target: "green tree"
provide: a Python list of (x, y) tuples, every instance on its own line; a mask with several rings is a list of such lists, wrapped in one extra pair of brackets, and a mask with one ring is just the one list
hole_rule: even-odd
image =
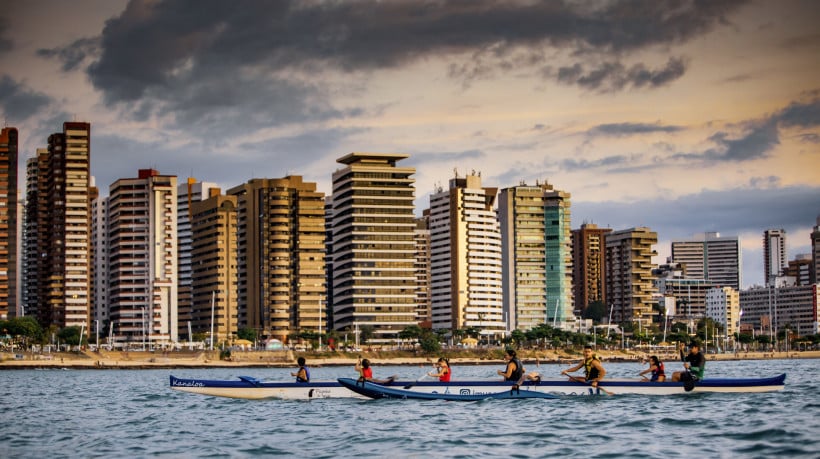
[(364, 325), (359, 327), (359, 341), (361, 344), (365, 344), (371, 339), (375, 336), (375, 330), (373, 326), (368, 325)]
[(61, 342), (71, 345), (78, 345), (80, 340), (80, 327), (74, 326), (69, 326), (58, 330), (57, 336)]
[(592, 301), (584, 310), (581, 316), (585, 319), (591, 319), (595, 323), (601, 323), (604, 317), (606, 317), (606, 306), (600, 301)]
[(237, 335), (238, 339), (244, 339), (253, 342), (255, 342), (257, 338), (257, 331), (252, 328), (242, 328), (237, 331)]
[(527, 339), (527, 335), (522, 331), (518, 329), (516, 329), (511, 332), (510, 337), (510, 343), (514, 344), (514, 349), (519, 349), (521, 345), (525, 343)]

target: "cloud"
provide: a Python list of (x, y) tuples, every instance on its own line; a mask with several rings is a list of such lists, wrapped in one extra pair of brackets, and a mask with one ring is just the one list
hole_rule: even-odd
[(666, 85), (682, 76), (686, 70), (686, 64), (684, 58), (670, 58), (664, 67), (655, 70), (649, 69), (642, 63), (635, 64), (628, 69), (619, 62), (605, 62), (588, 70), (584, 65), (577, 63), (572, 66), (560, 67), (555, 73), (550, 69), (545, 69), (543, 75), (547, 77), (554, 77), (557, 82), (569, 85), (576, 85), (586, 89), (607, 92), (619, 91), (626, 88), (656, 88)]
[(602, 168), (606, 169), (610, 172), (626, 172), (635, 170), (633, 164), (639, 162), (641, 155), (612, 155), (592, 161), (584, 159), (574, 159), (576, 158), (565, 159), (560, 162), (561, 169), (568, 172), (579, 170), (599, 169)]
[(0, 17), (0, 55), (7, 52), (12, 50), (14, 46), (14, 42), (6, 36), (8, 29), (8, 21), (5, 17)]
[[(702, 152), (692, 153), (676, 153), (669, 157), (674, 160), (703, 160), (711, 162), (743, 162), (768, 157), (771, 153), (780, 143), (781, 130), (785, 128), (802, 129), (812, 129), (820, 126), (820, 97), (813, 93), (812, 98), (802, 101), (793, 102), (783, 109), (771, 115), (759, 120), (753, 120), (739, 123), (743, 130), (739, 135), (733, 135), (724, 131), (719, 131), (710, 136), (708, 140), (717, 145)], [(802, 141), (815, 143), (818, 137), (817, 132), (802, 132), (797, 135)]]
[(62, 62), (62, 70), (66, 72), (72, 71), (80, 67), (88, 58), (92, 58), (99, 53), (99, 37), (93, 38), (85, 38), (79, 39), (67, 46), (48, 49), (39, 49), (36, 54), (41, 57), (48, 59), (55, 58)]
[(621, 137), (635, 135), (657, 133), (673, 133), (683, 130), (683, 127), (671, 125), (665, 126), (658, 123), (651, 124), (647, 123), (632, 123), (626, 122), (624, 123), (614, 123), (598, 125), (590, 129), (587, 133), (590, 136), (606, 136)]
[[(328, 85), (334, 75), (352, 75), (365, 79), (370, 72), (394, 68), (433, 57), (459, 62), (473, 55), (486, 59), (476, 66), (452, 71), (467, 80), (544, 64), (546, 49), (559, 49), (583, 55), (623, 55), (654, 47), (683, 43), (726, 24), (728, 16), (746, 2), (738, 0), (677, 3), (674, 8), (655, 0), (535, 2), (475, 1), (442, 1), (420, 2), (415, 0), (334, 2), (268, 1), (250, 2), (239, 8), (229, 2), (214, 0), (132, 0), (121, 14), (107, 21), (100, 37), (79, 40), (65, 47), (39, 51), (41, 56), (62, 60), (64, 70), (72, 70), (94, 57), (86, 69), (93, 86), (102, 92), (105, 104), (127, 112), (136, 119), (170, 116), (172, 123), (190, 123), (202, 134), (215, 127), (273, 125), (301, 122), (308, 117), (327, 119), (356, 115), (357, 108), (334, 106), (330, 99), (336, 89)], [(587, 87), (606, 89), (659, 87), (677, 79), (685, 70), (684, 60), (674, 57), (665, 66), (653, 70), (639, 63), (627, 68), (617, 62), (586, 70), (566, 81)], [(240, 135), (245, 129), (235, 129), (234, 135)]]
[(11, 122), (15, 122), (25, 120), (34, 115), (51, 104), (52, 100), (49, 96), (35, 91), (16, 81), (7, 75), (3, 75), (0, 79), (0, 109)]

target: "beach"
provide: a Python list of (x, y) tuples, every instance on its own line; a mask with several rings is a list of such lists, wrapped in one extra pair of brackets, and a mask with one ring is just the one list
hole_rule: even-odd
[[(354, 366), (359, 354), (377, 364), (430, 366), (437, 356), (415, 355), (409, 351), (374, 351), (355, 354), (336, 352), (250, 351), (233, 351), (229, 359), (219, 359), (220, 351), (101, 351), (37, 353), (0, 353), (0, 369), (66, 368), (75, 369), (136, 369), (266, 367), (271, 368), (292, 367), (298, 356), (304, 356), (313, 367), (330, 366)], [(707, 360), (819, 359), (820, 351), (792, 351), (788, 352), (750, 352), (707, 354)], [(564, 364), (581, 361), (579, 350), (560, 350), (519, 350), (519, 355), (525, 365)], [(503, 365), (504, 361), (498, 354), (498, 349), (491, 349), (484, 352), (444, 351), (440, 354), (448, 356), (452, 365)], [(596, 350), (603, 361), (622, 362), (634, 361), (643, 363), (650, 354), (642, 351)], [(659, 354), (663, 361), (676, 361), (680, 358), (677, 354)]]

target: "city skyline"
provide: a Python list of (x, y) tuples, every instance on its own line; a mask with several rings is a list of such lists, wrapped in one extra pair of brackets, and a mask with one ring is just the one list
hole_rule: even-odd
[(572, 194), (572, 229), (587, 221), (617, 230), (645, 225), (659, 234), (657, 263), (670, 254), (670, 242), (713, 231), (741, 239), (744, 287), (763, 283), (762, 233), (768, 229), (786, 229), (788, 259), (810, 251), (809, 235), (819, 213), (820, 92), (817, 84), (820, 6), (813, 2), (709, 2), (697, 8), (690, 3), (636, 2), (458, 3), (376, 2), (322, 3), (255, 2), (238, 9), (222, 2), (135, 2), (90, 0), (67, 3), (54, 1), (8, 2), (0, 12), (0, 109), (7, 125), (19, 128), (20, 169), (66, 120), (91, 122), (91, 171), (101, 192), (139, 168), (155, 168), (163, 174), (215, 182), (224, 190), (256, 178), (300, 174), (328, 195), (336, 158), (357, 150), (408, 153), (407, 166), (416, 168), (416, 213), (429, 206), (429, 195), (457, 173), (481, 172), (484, 185), (501, 188), (545, 180)]

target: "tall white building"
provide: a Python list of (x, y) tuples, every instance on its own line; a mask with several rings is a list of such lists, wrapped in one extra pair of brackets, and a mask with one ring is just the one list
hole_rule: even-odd
[(387, 344), (396, 342), (401, 331), (411, 325), (417, 325), (415, 250), (414, 232), (416, 227), (413, 202), (415, 195), (414, 178), (415, 168), (398, 167), (396, 163), (409, 156), (402, 154), (368, 153), (351, 153), (336, 160), (345, 166), (333, 173), (332, 243), (332, 301), (335, 329), (353, 333), (361, 332), (364, 326), (373, 331), (371, 342)]
[(684, 271), (684, 278), (691, 279), (703, 279), (717, 286), (729, 286), (736, 290), (740, 289), (742, 284), (741, 271), (741, 251), (740, 241), (737, 236), (723, 237), (718, 232), (709, 232), (696, 235), (690, 239), (671, 242), (672, 259), (674, 263), (680, 264)]
[(508, 314), (511, 329), (527, 330), (544, 323), (563, 326), (568, 323), (574, 324), (572, 280), (572, 234), (570, 224), (570, 195), (545, 183), (534, 186), (522, 185), (501, 190), (499, 197), (498, 214), (501, 230), (502, 243), (504, 311)]
[(772, 285), (775, 281), (777, 277), (781, 275), (787, 266), (786, 237), (786, 231), (783, 229), (769, 229), (764, 232), (763, 240), (764, 256), (764, 277), (765, 285)]
[(177, 300), (177, 179), (173, 176), (164, 176), (152, 169), (142, 169), (137, 178), (119, 179), (110, 186), (108, 210), (108, 238), (109, 260), (108, 285), (110, 312), (115, 340), (133, 343), (165, 343), (178, 341)]
[(178, 332), (180, 337), (184, 337), (188, 340), (192, 339), (188, 334), (188, 325), (192, 318), (192, 304), (193, 300), (192, 291), (192, 214), (191, 210), (193, 203), (208, 199), (211, 195), (211, 190), (218, 194), (220, 190), (215, 183), (205, 182), (199, 182), (194, 178), (188, 178), (186, 182), (177, 186), (177, 219), (178, 253)]
[(430, 198), (431, 278), (431, 308), (433, 329), (458, 329), (477, 328), (480, 334), (489, 337), (502, 337), (507, 330), (503, 307), (502, 285), (501, 237), (499, 224), (493, 207), (497, 192), (497, 188), (482, 188), (480, 175), (471, 174), (464, 177), (451, 179), (447, 190), (439, 189)]

